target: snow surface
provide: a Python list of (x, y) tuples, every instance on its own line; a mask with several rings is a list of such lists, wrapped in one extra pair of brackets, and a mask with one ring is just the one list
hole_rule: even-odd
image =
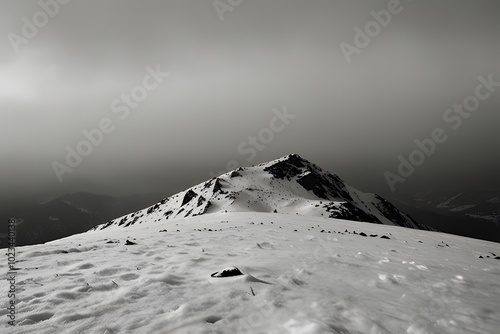
[[(124, 227), (114, 225), (104, 230), (88, 232), (45, 244), (16, 248), (19, 271), (17, 286), (17, 327), (7, 326), (6, 308), (1, 309), (0, 333), (101, 333), (337, 333), (352, 334), (405, 333), (414, 334), (437, 333), (497, 333), (500, 326), (500, 263), (493, 254), (500, 254), (500, 244), (434, 232), (334, 219), (281, 214), (239, 212), (224, 214), (219, 213), (187, 218), (156, 221)], [(245, 275), (213, 279), (211, 274), (236, 266)], [(6, 293), (8, 289), (6, 280), (1, 280), (0, 289)], [(126, 240), (137, 244), (126, 245)]]

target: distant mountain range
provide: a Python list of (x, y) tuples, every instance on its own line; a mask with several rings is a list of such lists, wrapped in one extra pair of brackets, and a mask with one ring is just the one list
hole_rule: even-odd
[(495, 189), (468, 191), (462, 191), (446, 189), (440, 189), (438, 190), (429, 190), (421, 193), (413, 194), (397, 194), (397, 196), (391, 199), (396, 206), (409, 214), (416, 220), (427, 224), (444, 232), (487, 240), (500, 242), (500, 189)]
[[(104, 196), (87, 193), (77, 193), (62, 196), (54, 200), (40, 204), (36, 203), (23, 203), (10, 206), (0, 212), (2, 223), (2, 231), (7, 231), (8, 219), (12, 217), (21, 219), (22, 223), (17, 226), (16, 242), (18, 246), (37, 244), (46, 242), (86, 231), (96, 225), (127, 213), (131, 210), (138, 210), (156, 202), (163, 194), (140, 195), (121, 197)], [(6, 247), (6, 241), (3, 237), (0, 241), (0, 248)]]
[(155, 221), (196, 216), (213, 213), (248, 212), (269, 212), (307, 216), (335, 218), (427, 230), (433, 230), (428, 226), (415, 222), (411, 217), (399, 210), (389, 202), (376, 194), (362, 192), (348, 185), (337, 176), (330, 173), (297, 155), (293, 154), (279, 159), (252, 167), (238, 169), (207, 181), (163, 200), (147, 208), (110, 221), (94, 228), (101, 230), (113, 225), (125, 227), (153, 220)]

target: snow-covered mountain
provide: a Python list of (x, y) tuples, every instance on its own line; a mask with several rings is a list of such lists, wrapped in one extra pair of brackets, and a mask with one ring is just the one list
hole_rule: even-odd
[(240, 168), (212, 179), (165, 199), (150, 207), (124, 216), (95, 227), (93, 230), (101, 230), (113, 226), (126, 227), (148, 221), (156, 221), (197, 216), (212, 213), (253, 212), (295, 214), (306, 216), (344, 219), (427, 230), (432, 230), (427, 226), (417, 223), (386, 200), (375, 194), (362, 192), (346, 184), (343, 180), (295, 154), (292, 154), (270, 162), (246, 168)]

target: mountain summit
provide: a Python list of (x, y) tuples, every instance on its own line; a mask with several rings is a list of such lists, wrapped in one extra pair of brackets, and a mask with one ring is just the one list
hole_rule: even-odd
[(430, 230), (429, 227), (417, 223), (386, 200), (375, 194), (362, 192), (348, 185), (336, 175), (331, 174), (296, 154), (291, 154), (273, 161), (246, 168), (242, 167), (212, 179), (165, 199), (150, 207), (113, 220), (93, 228), (93, 230), (100, 230), (113, 226), (125, 227), (144, 222), (189, 217), (213, 213), (248, 212), (260, 212), (277, 213), (341, 219), (389, 225), (393, 225), (417, 229)]

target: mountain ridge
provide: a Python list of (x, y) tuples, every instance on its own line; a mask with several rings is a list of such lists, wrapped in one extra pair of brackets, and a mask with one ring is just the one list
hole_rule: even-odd
[(269, 212), (333, 218), (405, 227), (424, 230), (434, 230), (430, 227), (418, 223), (379, 195), (362, 192), (348, 185), (339, 177), (324, 170), (296, 154), (291, 154), (275, 160), (250, 167), (241, 167), (201, 183), (167, 198), (149, 207), (115, 219), (94, 227), (90, 230), (100, 230), (113, 226), (125, 227), (150, 220), (158, 221), (163, 219), (184, 218), (213, 213), (244, 212)]

